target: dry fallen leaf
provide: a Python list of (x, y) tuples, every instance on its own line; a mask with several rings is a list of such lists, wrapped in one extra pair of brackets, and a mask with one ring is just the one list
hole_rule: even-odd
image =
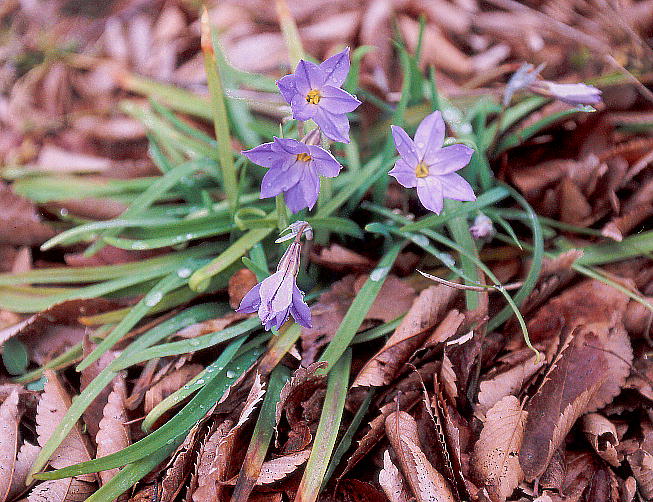
[[(125, 407), (125, 403), (127, 396), (127, 391), (123, 375), (114, 378), (113, 387), (108, 396), (107, 402), (103, 410), (103, 416), (99, 423), (99, 429), (96, 436), (97, 451), (96, 459), (119, 451), (125, 448), (131, 444), (129, 428), (126, 424), (129, 420)], [(115, 468), (110, 470), (102, 471), (99, 474), (102, 484), (105, 484), (118, 473), (119, 469)]]
[(26, 481), (28, 474), (41, 449), (41, 448), (28, 442), (24, 442), (18, 453), (15, 465), (12, 481), (7, 500), (12, 500), (27, 490)]
[(420, 444), (417, 423), (414, 418), (402, 410), (389, 415), (385, 422), (385, 429), (402, 471), (415, 497), (418, 502), (455, 502), (456, 499), (448, 482), (433, 466), (429, 461), (423, 451)]
[(203, 366), (196, 364), (187, 364), (179, 369), (170, 373), (163, 378), (149, 389), (145, 392), (144, 407), (145, 413), (149, 413), (152, 409), (164, 399), (182, 387), (187, 383), (201, 371), (203, 370)]
[(63, 479), (46, 481), (36, 486), (30, 493), (27, 499), (28, 502), (84, 502), (96, 489), (95, 484), (82, 481), (76, 478), (65, 478)]
[(402, 476), (397, 468), (392, 461), (388, 450), (385, 450), (383, 454), (383, 467), (379, 474), (379, 483), (390, 502), (408, 502), (411, 497), (406, 487)]
[(516, 397), (509, 395), (501, 399), (488, 410), (480, 436), (474, 448), (471, 464), (477, 480), (486, 487), (491, 500), (495, 502), (504, 502), (524, 478), (524, 474), (519, 463), (519, 452), (522, 442), (527, 414)]
[(246, 268), (243, 268), (236, 271), (230, 278), (228, 283), (229, 305), (234, 309), (238, 308), (243, 298), (258, 282), (254, 273), (250, 270)]
[(0, 502), (4, 502), (7, 498), (11, 488), (14, 474), (18, 447), (18, 429), (20, 417), (19, 408), (19, 393), (15, 391), (8, 396), (0, 406), (0, 440)]
[(217, 471), (216, 463), (218, 460), (218, 446), (223, 440), (233, 425), (233, 421), (227, 420), (218, 425), (209, 435), (200, 450), (198, 461), (197, 474), (197, 486), (192, 495), (192, 502), (212, 502), (218, 500), (218, 495), (222, 488), (218, 486)]
[[(287, 477), (293, 473), (308, 460), (311, 450), (309, 449), (298, 452), (296, 452), (269, 460), (263, 463), (261, 467), (261, 471), (254, 485), (259, 486), (270, 484), (281, 480)], [(232, 486), (236, 483), (238, 476), (235, 476), (224, 483)]]
[(444, 311), (449, 303), (456, 294), (456, 290), (444, 285), (431, 287), (421, 292), (399, 326), (385, 344), (383, 348), (369, 360), (361, 370), (353, 383), (353, 387), (366, 386), (379, 386), (389, 384), (404, 364), (410, 357), (422, 344), (429, 334), (429, 329), (434, 327), (441, 318)]
[(49, 226), (42, 222), (35, 205), (31, 202), (15, 193), (10, 186), (6, 185), (4, 182), (0, 182), (0, 199), (3, 203), (0, 206), (0, 244), (6, 243), (16, 245), (25, 245), (29, 246), (41, 244), (48, 239), (54, 236), (54, 232)]
[(600, 457), (614, 467), (618, 467), (620, 463), (618, 457), (616, 447), (619, 443), (617, 431), (613, 423), (603, 416), (597, 413), (589, 413), (582, 418), (582, 429), (585, 436)]
[(627, 459), (637, 483), (638, 490), (642, 495), (645, 500), (649, 500), (653, 499), (653, 454), (641, 449), (636, 452), (628, 456)]

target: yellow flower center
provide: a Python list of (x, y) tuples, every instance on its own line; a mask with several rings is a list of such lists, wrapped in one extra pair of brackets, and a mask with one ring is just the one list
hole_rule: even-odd
[(305, 153), (301, 153), (296, 155), (297, 160), (303, 162), (308, 162), (312, 160), (312, 158), (309, 154)]
[(416, 177), (421, 178), (427, 177), (429, 173), (429, 170), (427, 165), (423, 162), (419, 162), (415, 167), (415, 171)]
[(320, 102), (321, 96), (319, 91), (314, 89), (314, 90), (309, 91), (306, 96), (306, 101), (307, 103), (316, 105)]

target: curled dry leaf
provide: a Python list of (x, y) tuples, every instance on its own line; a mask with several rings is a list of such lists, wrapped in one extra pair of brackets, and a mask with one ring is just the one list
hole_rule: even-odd
[(218, 490), (217, 479), (215, 475), (218, 449), (218, 446), (232, 427), (234, 423), (230, 420), (225, 420), (210, 433), (201, 448), (199, 454), (197, 469), (197, 481), (198, 485), (192, 495), (192, 502), (210, 502), (218, 500)]
[(374, 262), (368, 258), (337, 244), (333, 244), (328, 247), (320, 249), (319, 252), (312, 251), (310, 257), (312, 262), (335, 271), (342, 271), (347, 270), (352, 271), (368, 271), (374, 266)]
[[(39, 445), (43, 447), (47, 442), (56, 428), (62, 420), (71, 405), (71, 398), (56, 374), (50, 370), (45, 370), (47, 381), (37, 407), (36, 424)], [(50, 458), (49, 464), (56, 469), (67, 467), (82, 462), (92, 460), (87, 440), (77, 423)], [(78, 480), (89, 481), (95, 481), (95, 475), (91, 474), (78, 476)]]
[[(355, 297), (367, 278), (366, 275), (349, 275), (333, 284), (331, 289), (322, 294), (318, 302), (311, 307), (312, 319), (312, 328), (302, 328), (302, 364), (306, 366), (314, 361), (323, 347), (329, 342), (336, 331)], [(387, 323), (408, 311), (415, 297), (414, 290), (403, 281), (393, 275), (388, 275), (376, 299), (365, 316), (365, 320), (380, 320)], [(363, 328), (367, 326), (364, 322)]]
[(0, 199), (3, 203), (0, 207), (0, 244), (24, 245), (31, 246), (41, 244), (54, 235), (54, 232), (49, 226), (42, 222), (35, 205), (31, 202), (15, 193), (11, 187), (0, 181)]
[(28, 502), (84, 502), (96, 489), (96, 484), (83, 481), (76, 478), (65, 478), (63, 479), (46, 481), (36, 486), (30, 493), (27, 499)]
[[(103, 416), (99, 423), (99, 428), (96, 438), (97, 448), (96, 459), (119, 451), (125, 448), (131, 444), (129, 428), (126, 424), (129, 420), (125, 407), (125, 403), (127, 396), (127, 392), (124, 377), (119, 376), (114, 379), (113, 386), (103, 410)], [(115, 468), (110, 470), (102, 471), (99, 474), (102, 484), (105, 484), (118, 473), (119, 469)]]
[(478, 398), (478, 412), (483, 415), (500, 400), (506, 396), (513, 395), (517, 395), (525, 383), (529, 381), (545, 364), (545, 360), (537, 361), (536, 355), (522, 362), (502, 373), (480, 383)]
[[(287, 477), (293, 473), (308, 460), (312, 450), (309, 449), (289, 454), (264, 462), (261, 468), (261, 472), (254, 486), (260, 486), (270, 484), (281, 480)], [(235, 476), (224, 483), (228, 485), (234, 486), (239, 476)]]
[(588, 411), (588, 406), (608, 377), (610, 368), (604, 352), (588, 346), (598, 346), (601, 340), (594, 334), (577, 328), (568, 338), (566, 345), (554, 361), (544, 380), (534, 395), (526, 405), (527, 417), (523, 442), (519, 457), (520, 463), (527, 479), (531, 480), (542, 475), (555, 451), (559, 447), (578, 417)]
[(4, 502), (8, 497), (12, 484), (12, 479), (14, 475), (18, 445), (18, 429), (20, 417), (19, 408), (19, 393), (16, 390), (9, 395), (0, 406), (0, 449), (0, 502)]
[(184, 441), (177, 449), (168, 464), (168, 468), (162, 478), (161, 488), (160, 502), (171, 502), (181, 491), (184, 487), (185, 481), (190, 474), (193, 464), (193, 458), (195, 454), (197, 444), (200, 436), (199, 431), (203, 422), (199, 421), (189, 432)]
[(389, 415), (385, 422), (385, 430), (402, 471), (415, 497), (418, 502), (455, 502), (456, 499), (448, 482), (433, 466), (429, 461), (423, 451), (420, 444), (417, 423), (413, 417), (404, 411), (397, 411)]
[(230, 312), (219, 318), (207, 320), (203, 322), (190, 325), (177, 332), (175, 336), (183, 338), (193, 338), (223, 330), (224, 329), (234, 323), (247, 318), (251, 315), (234, 312)]
[(383, 467), (379, 474), (379, 483), (390, 502), (408, 502), (411, 497), (405, 485), (402, 475), (392, 461), (388, 450), (385, 450), (383, 454)]
[(585, 436), (600, 457), (614, 467), (618, 467), (620, 463), (618, 457), (616, 447), (619, 443), (617, 432), (613, 423), (603, 416), (597, 413), (589, 413), (582, 418), (582, 429)]
[(492, 502), (504, 502), (524, 478), (524, 474), (519, 463), (519, 452), (522, 442), (527, 415), (519, 401), (516, 397), (509, 395), (502, 398), (488, 410), (479, 439), (475, 445), (471, 463), (472, 469), (478, 482), (485, 486)]
[(24, 442), (19, 451), (16, 461), (10, 489), (6, 500), (12, 500), (27, 490), (26, 482), (27, 476), (41, 449), (41, 448), (28, 442)]
[(421, 292), (399, 326), (387, 341), (383, 348), (372, 357), (361, 370), (353, 383), (353, 387), (364, 386), (379, 386), (389, 384), (404, 364), (417, 349), (421, 347), (429, 332), (441, 318), (444, 311), (449, 303), (456, 294), (456, 290), (444, 285), (431, 287)]
[(246, 268), (243, 268), (236, 271), (230, 278), (228, 284), (229, 305), (234, 309), (238, 308), (243, 298), (258, 282), (254, 273), (250, 270)]

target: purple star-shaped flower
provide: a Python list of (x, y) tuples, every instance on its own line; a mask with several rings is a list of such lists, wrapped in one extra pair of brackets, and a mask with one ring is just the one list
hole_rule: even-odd
[(273, 197), (283, 192), (285, 201), (290, 210), (295, 213), (304, 208), (312, 209), (317, 200), (320, 187), (320, 176), (329, 177), (336, 177), (342, 167), (330, 153), (318, 146), (306, 144), (298, 140), (274, 137), (274, 142), (266, 143), (247, 151), (241, 153), (256, 164), (269, 168), (262, 181), (260, 193), (260, 198), (266, 198)]
[(301, 246), (297, 240), (291, 244), (284, 254), (279, 263), (276, 272), (252, 288), (242, 300), (237, 312), (246, 313), (257, 312), (266, 330), (273, 328), (278, 329), (284, 324), (291, 314), (297, 323), (305, 327), (311, 327), (311, 313), (309, 307), (303, 300), (304, 294), (296, 285), (296, 277), (299, 267)]
[(283, 97), (291, 106), (293, 118), (303, 121), (311, 119), (317, 124), (326, 136), (335, 141), (349, 143), (349, 122), (346, 114), (356, 109), (361, 103), (358, 99), (340, 88), (346, 79), (350, 67), (349, 56), (349, 48), (329, 58), (319, 65), (301, 59), (294, 73), (286, 76), (276, 82)]
[(444, 198), (462, 201), (475, 201), (473, 189), (466, 180), (455, 172), (468, 164), (474, 151), (465, 145), (457, 144), (442, 148), (445, 135), (445, 125), (440, 112), (436, 111), (425, 118), (418, 126), (414, 142), (400, 126), (391, 126), (395, 145), (401, 157), (389, 173), (403, 186), (409, 188), (417, 187), (417, 194), (424, 207), (438, 214), (442, 211)]
[(602, 91), (593, 86), (582, 83), (564, 84), (560, 84), (544, 80), (535, 82), (530, 85), (530, 89), (534, 92), (542, 95), (546, 97), (551, 97), (571, 105), (591, 105), (598, 104), (602, 99)]

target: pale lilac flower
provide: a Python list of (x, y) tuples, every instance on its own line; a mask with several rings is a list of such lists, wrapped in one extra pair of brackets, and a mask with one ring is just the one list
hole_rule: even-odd
[(492, 220), (481, 212), (475, 218), (473, 223), (469, 229), (472, 236), (476, 239), (484, 239), (492, 237), (494, 235), (495, 231)]
[(247, 151), (242, 152), (246, 157), (256, 164), (269, 168), (262, 181), (260, 193), (260, 198), (268, 198), (283, 193), (285, 201), (289, 209), (294, 213), (304, 208), (312, 209), (317, 200), (320, 187), (320, 176), (329, 177), (336, 177), (342, 167), (329, 152), (315, 145), (307, 144), (297, 140), (274, 137), (274, 142), (266, 143)]
[(391, 126), (395, 145), (401, 157), (389, 174), (395, 177), (400, 184), (408, 188), (416, 187), (419, 199), (426, 208), (438, 214), (442, 211), (444, 198), (462, 201), (475, 201), (473, 189), (466, 180), (455, 172), (468, 164), (474, 151), (465, 145), (459, 144), (442, 147), (445, 134), (445, 125), (440, 112), (436, 111), (425, 118), (418, 127), (413, 141), (401, 127)]
[(503, 106), (505, 107), (509, 105), (514, 94), (519, 91), (523, 90), (527, 88), (536, 81), (540, 73), (544, 67), (544, 63), (535, 68), (532, 64), (524, 63), (510, 78), (505, 88), (502, 101)]
[(278, 264), (276, 272), (252, 288), (242, 300), (237, 312), (246, 313), (258, 312), (259, 317), (266, 330), (279, 329), (291, 315), (300, 326), (311, 328), (311, 313), (309, 307), (304, 301), (304, 294), (296, 284), (296, 278), (299, 268), (301, 246), (300, 239), (303, 231), (307, 231), (311, 227), (305, 222), (301, 222), (303, 229), (296, 234), (295, 240), (288, 248)]
[(548, 97), (556, 99), (571, 105), (593, 105), (601, 102), (601, 91), (593, 86), (582, 83), (566, 84), (560, 84), (543, 80), (532, 83), (529, 88), (533, 92)]
[(329, 58), (319, 65), (301, 59), (294, 73), (286, 76), (276, 82), (283, 97), (291, 106), (293, 118), (303, 121), (311, 119), (317, 124), (327, 137), (335, 141), (349, 143), (349, 122), (346, 114), (354, 110), (360, 105), (360, 101), (350, 94), (340, 88), (344, 82), (349, 71), (349, 48)]

